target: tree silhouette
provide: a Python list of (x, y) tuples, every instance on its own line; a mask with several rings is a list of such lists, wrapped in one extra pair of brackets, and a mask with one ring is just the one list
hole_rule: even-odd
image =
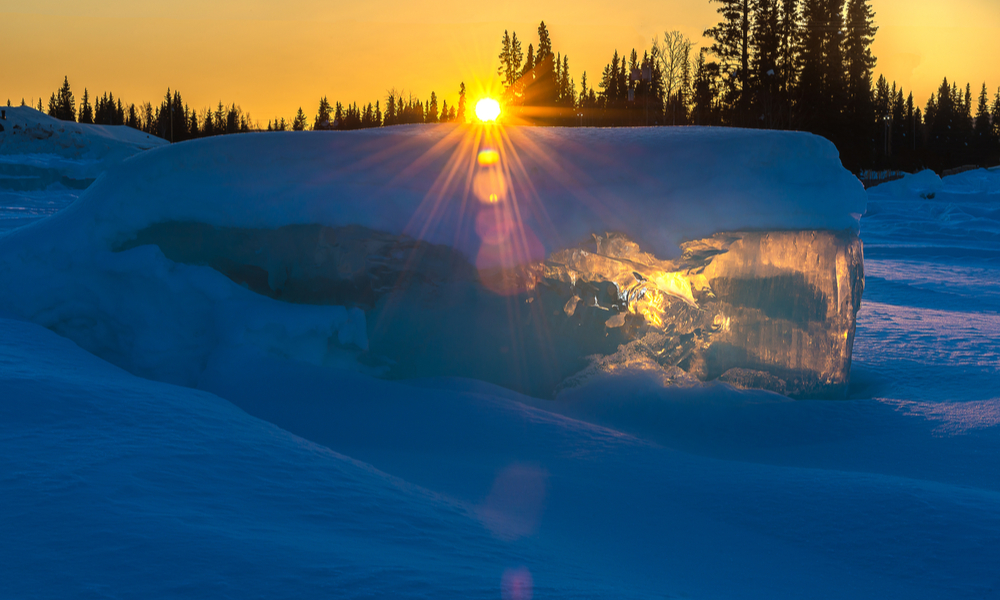
[(89, 101), (89, 96), (88, 91), (85, 87), (85, 89), (81, 102), (79, 113), (79, 123), (92, 124), (94, 123), (94, 116), (93, 109)]
[(304, 131), (306, 127), (306, 117), (301, 107), (299, 107), (296, 115), (293, 121), (292, 126), (292, 131)]

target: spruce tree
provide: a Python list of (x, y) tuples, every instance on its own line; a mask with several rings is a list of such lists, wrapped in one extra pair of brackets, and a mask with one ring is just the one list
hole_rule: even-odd
[(427, 111), (425, 119), (425, 122), (430, 123), (438, 123), (438, 100), (435, 92), (431, 91), (431, 95), (430, 100), (427, 105)]
[(456, 115), (456, 119), (461, 123), (466, 123), (466, 87), (463, 81), (460, 85), (458, 107)]
[(94, 118), (93, 109), (89, 101), (89, 97), (88, 90), (85, 88), (80, 107), (79, 114), (79, 122), (86, 124), (94, 124)]
[(535, 65), (533, 45), (529, 43), (529, 46), (526, 55), (524, 66), (522, 71), (519, 77), (530, 79)]
[(497, 71), (497, 75), (501, 77), (505, 90), (509, 88), (512, 83), (511, 75), (513, 62), (512, 58), (511, 39), (508, 31), (505, 29), (501, 45), (501, 51), (498, 56), (499, 64)]
[(552, 52), (551, 42), (545, 23), (541, 22), (538, 29), (539, 43), (535, 58), (535, 63), (532, 70), (534, 77), (524, 88), (524, 104), (532, 106), (541, 106), (546, 107), (555, 106), (558, 98), (558, 92), (555, 75), (556, 67), (554, 63), (555, 57)]
[(778, 65), (781, 47), (780, 14), (779, 0), (757, 0), (753, 7), (753, 23), (751, 31), (751, 75), (749, 81), (755, 93), (752, 103), (756, 106), (753, 114), (762, 126), (770, 128), (776, 126), (778, 111), (776, 105), (780, 88), (779, 69)]
[(714, 62), (707, 62), (705, 58), (705, 49), (701, 49), (697, 58), (693, 83), (693, 91), (692, 100), (693, 104), (692, 115), (695, 125), (716, 125), (717, 84), (720, 71), (718, 64)]
[(293, 121), (292, 126), (292, 131), (304, 131), (306, 127), (306, 117), (301, 107), (299, 107), (296, 115)]
[(397, 121), (396, 118), (396, 98), (397, 94), (395, 89), (387, 91), (387, 102), (383, 122), (383, 126), (388, 126), (395, 125)]
[(978, 99), (978, 104), (975, 119), (975, 126), (976, 148), (981, 157), (992, 149), (994, 139), (990, 115), (988, 94), (985, 82), (984, 81)]
[(552, 46), (548, 30), (543, 20), (538, 27), (539, 45), (536, 54), (534, 62), (536, 66), (552, 53)]
[(842, 136), (841, 127), (841, 118), (846, 100), (842, 46), (843, 28), (843, 0), (805, 0), (803, 10), (804, 31), (799, 50), (801, 68), (798, 88), (800, 109), (804, 129), (827, 136), (835, 141)]
[(750, 60), (751, 0), (710, 0), (721, 5), (717, 10), (723, 19), (715, 26), (705, 31), (702, 35), (713, 40), (709, 51), (718, 58), (726, 88), (725, 100), (732, 114), (731, 123), (739, 125), (745, 124), (748, 116), (747, 111), (750, 98)]
[(799, 10), (800, 0), (781, 0), (780, 7), (778, 64), (779, 89), (784, 103), (790, 102), (792, 89), (796, 86), (798, 69), (797, 64), (798, 58), (797, 49), (800, 43)]
[(869, 0), (848, 0), (845, 28), (847, 33), (844, 42), (844, 58), (846, 69), (846, 116), (850, 133), (856, 144), (865, 145), (864, 141), (873, 137), (875, 125), (875, 119), (872, 94), (872, 73), (877, 61), (870, 48), (878, 28), (874, 24), (874, 12), (869, 5)]
[(58, 119), (66, 121), (76, 121), (76, 111), (75, 100), (70, 88), (68, 81), (68, 77), (64, 77), (64, 83), (60, 88), (56, 97), (55, 95), (55, 114), (53, 116)]
[(991, 119), (995, 138), (1000, 139), (1000, 87), (998, 87), (991, 109)]
[(325, 95), (320, 101), (317, 115), (314, 121), (314, 130), (323, 130), (331, 128), (331, 107)]

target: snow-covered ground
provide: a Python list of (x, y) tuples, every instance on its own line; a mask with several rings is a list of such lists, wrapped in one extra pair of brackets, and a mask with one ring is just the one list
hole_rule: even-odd
[(124, 126), (86, 125), (54, 119), (29, 107), (4, 107), (5, 117), (0, 123), (0, 231), (20, 226), (57, 212), (72, 203), (88, 185), (102, 173), (138, 152), (167, 144), (164, 140)]
[[(1000, 172), (975, 171), (942, 180), (924, 174), (868, 190), (868, 216), (861, 221), (868, 278), (855, 344), (852, 390), (848, 401), (792, 401), (771, 393), (738, 391), (718, 383), (673, 389), (642, 373), (621, 373), (566, 391), (554, 401), (529, 398), (478, 381), (451, 379), (392, 382), (373, 378), (318, 341), (334, 336), (346, 348), (365, 344), (356, 313), (333, 307), (291, 306), (252, 294), (205, 267), (174, 264), (150, 246), (113, 254), (103, 243), (144, 224), (142, 211), (123, 206), (110, 178), (92, 187), (85, 200), (56, 217), (0, 236), (0, 412), (0, 597), (200, 597), (657, 598), (987, 598), (1000, 596), (1000, 352)], [(256, 217), (198, 207), (198, 200), (175, 209), (209, 219)], [(763, 187), (775, 172), (758, 164), (733, 169)], [(859, 201), (850, 199), (826, 216), (848, 222)], [(151, 152), (129, 161), (132, 173), (155, 169)], [(185, 144), (157, 151), (182, 155)]]

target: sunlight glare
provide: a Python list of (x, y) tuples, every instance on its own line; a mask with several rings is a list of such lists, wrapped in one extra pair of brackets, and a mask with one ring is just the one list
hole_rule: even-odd
[(492, 166), (499, 163), (500, 158), (499, 154), (496, 150), (486, 149), (479, 152), (477, 159), (479, 165), (485, 167)]
[(499, 102), (491, 98), (483, 98), (477, 102), (475, 110), (477, 116), (481, 121), (486, 122), (496, 121), (499, 116), (500, 116), (501, 110)]

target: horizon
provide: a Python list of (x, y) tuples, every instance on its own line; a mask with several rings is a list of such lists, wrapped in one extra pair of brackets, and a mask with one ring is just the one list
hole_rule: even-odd
[[(128, 6), (121, 2), (106, 3), (86, 12), (65, 0), (17, 1), (0, 18), (8, 23), (4, 55), (12, 56), (14, 48), (37, 47), (32, 59), (5, 65), (4, 99), (18, 106), (23, 98), (28, 105), (43, 101), (68, 77), (78, 103), (86, 88), (92, 98), (109, 91), (126, 103), (157, 102), (168, 88), (179, 91), (192, 109), (236, 104), (262, 125), (271, 119), (292, 118), (300, 106), (307, 115), (313, 115), (321, 97), (346, 104), (384, 102), (387, 90), (395, 89), (425, 101), (432, 91), (451, 105), (457, 100), (459, 84), (464, 81), (472, 98), (497, 92), (501, 88), (496, 72), (503, 30), (517, 32), (525, 46), (537, 43), (537, 23), (546, 21), (555, 51), (569, 56), (571, 74), (578, 87), (584, 70), (592, 83), (615, 52), (648, 51), (654, 36), (676, 28), (691, 38), (697, 48), (709, 44), (700, 34), (718, 21), (717, 5), (706, 0), (674, 1), (663, 6), (647, 0), (620, 11), (613, 25), (597, 0), (582, 2), (571, 11), (547, 0), (530, 4), (521, 0), (496, 9), (454, 2), (427, 12), (396, 0), (387, 3), (391, 8), (366, 13), (361, 6), (315, 4), (312, 0), (298, 0), (282, 8), (282, 14), (296, 16), (275, 18), (275, 7), (263, 0), (247, 5), (223, 1), (205, 9), (185, 0), (171, 6), (170, 14), (198, 14), (199, 18), (168, 17), (161, 5)], [(915, 105), (922, 107), (944, 78), (963, 86), (968, 82), (975, 92), (985, 82), (990, 93), (1000, 88), (1000, 47), (993, 42), (1000, 31), (1000, 7), (990, 6), (988, 0), (961, 0), (948, 6), (933, 2), (908, 3), (902, 0), (872, 0), (876, 24), (880, 28), (872, 48), (878, 62), (873, 72), (913, 93)]]

